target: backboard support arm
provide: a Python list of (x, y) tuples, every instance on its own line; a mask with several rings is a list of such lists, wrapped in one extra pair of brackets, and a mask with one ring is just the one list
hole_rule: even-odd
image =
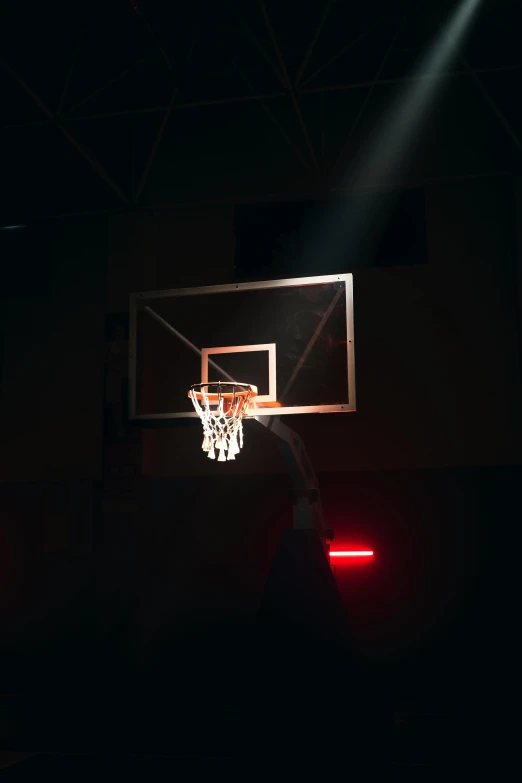
[(277, 438), (279, 451), (285, 463), (289, 475), (292, 481), (291, 497), (293, 504), (293, 530), (315, 529), (320, 538), (327, 554), (329, 550), (329, 543), (333, 538), (333, 530), (325, 523), (317, 478), (305, 446), (299, 435), (276, 416), (271, 417), (254, 417), (256, 421)]

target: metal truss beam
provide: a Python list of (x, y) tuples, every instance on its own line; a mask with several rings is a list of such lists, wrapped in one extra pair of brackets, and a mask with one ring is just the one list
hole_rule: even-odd
[(503, 127), (506, 132), (520, 152), (522, 152), (522, 140), (513, 128), (505, 115), (501, 110), (484, 83), (480, 78), (477, 70), (472, 68), (468, 61), (461, 51), (458, 56), (465, 66), (467, 72), (481, 94), (484, 100)]
[(321, 72), (327, 68), (352, 48), (377, 27), (377, 26), (383, 19), (379, 18), (367, 29), (354, 38), (332, 57), (305, 80), (300, 83), (304, 86), (317, 77)]
[[(108, 118), (130, 116), (151, 113), (162, 113), (168, 110), (172, 111), (259, 101), (265, 101), (286, 96), (288, 91), (276, 91), (267, 93), (253, 94), (190, 102), (165, 104), (161, 105), (73, 116), (62, 116), (59, 121), (65, 124), (89, 120), (100, 120)], [(441, 73), (430, 73), (413, 76), (384, 79), (377, 79), (308, 88), (301, 88), (296, 92), (300, 95), (307, 95), (350, 90), (374, 86), (377, 87), (398, 85), (435, 79), (462, 78), (471, 78), (471, 74), (466, 68), (453, 71)], [(504, 66), (479, 68), (472, 69), (475, 75), (491, 73), (513, 72), (522, 69), (522, 63)], [(10, 129), (47, 125), (54, 121), (49, 119), (40, 121), (5, 123), (1, 128)]]
[(285, 81), (283, 73), (267, 52), (265, 48), (252, 31), (246, 21), (236, 11), (235, 14), (237, 17), (242, 30), (247, 36), (258, 51), (278, 80), (283, 85), (285, 85)]
[(150, 53), (142, 57), (105, 83), (68, 108), (67, 112), (69, 115), (80, 107), (99, 94), (112, 86), (116, 83), (124, 78), (134, 70), (150, 59)]
[(76, 64), (81, 48), (84, 39), (87, 31), (87, 26), (85, 25), (81, 28), (77, 43), (74, 50), (70, 66), (66, 78), (57, 109), (57, 115), (60, 116), (62, 111), (69, 87)]
[[(235, 206), (246, 204), (268, 203), (282, 201), (294, 201), (301, 200), (305, 197), (318, 200), (324, 197), (324, 193), (316, 189), (310, 189), (304, 194), (302, 190), (293, 192), (258, 193), (249, 197), (239, 196), (227, 199), (219, 199), (183, 200), (172, 202), (159, 202), (136, 206), (134, 211), (147, 213), (158, 212), (169, 212), (189, 208)], [(368, 186), (359, 185), (355, 187), (337, 187), (329, 188), (329, 193), (339, 195), (369, 190), (377, 192), (406, 191), (433, 185), (489, 179), (512, 178), (514, 172), (504, 171), (485, 171), (474, 174), (452, 175), (441, 177), (425, 178), (421, 180), (412, 181), (398, 186), (397, 182), (379, 184)], [(8, 225), (22, 223), (26, 220), (52, 221), (66, 218), (102, 215), (117, 215), (125, 211), (123, 207), (111, 209), (96, 209), (41, 215), (34, 214), (28, 215), (18, 215), (9, 221)], [(7, 226), (0, 225), (0, 229)]]
[[(309, 164), (303, 156), (301, 152), (281, 125), (267, 104), (264, 96), (259, 96), (255, 95), (255, 91), (253, 85), (251, 84), (243, 70), (229, 58), (236, 68), (246, 86), (251, 90), (253, 94), (251, 97), (258, 100), (262, 108), (272, 122), (279, 131), (288, 145), (305, 165), (309, 168)], [(278, 94), (282, 97), (286, 96), (286, 92), (280, 93)]]
[(329, 13), (331, 7), (333, 3), (333, 0), (327, 0), (325, 8), (317, 27), (314, 35), (303, 60), (298, 70), (294, 84), (296, 88), (298, 87), (301, 82), (304, 72), (318, 40), (323, 26)]
[[(471, 75), (467, 69), (459, 69), (454, 71), (421, 74), (413, 76), (378, 79), (327, 86), (313, 87), (299, 90), (300, 94), (324, 93), (336, 91), (343, 91), (368, 87), (389, 86), (441, 79), (468, 77)], [(482, 73), (509, 72), (522, 69), (522, 64), (513, 64), (515, 65), (492, 67), (487, 67), (479, 69), (474, 69), (474, 73), (478, 74)]]
[(162, 59), (166, 66), (168, 71), (173, 75), (175, 70), (169, 56), (155, 32), (153, 28), (143, 14), (142, 15), (139, 9), (136, 0), (128, 0), (135, 14), (139, 21), (144, 27), (160, 53)]
[(289, 95), (300, 125), (302, 129), (305, 140), (313, 161), (317, 173), (320, 174), (320, 168), (310, 136), (300, 108), (295, 89), (290, 80), (282, 54), (279, 46), (269, 17), (264, 4), (263, 0), (259, 0), (259, 4), (281, 69), (284, 79), (284, 83), (288, 91)]
[(62, 122), (56, 118), (41, 99), (36, 95), (19, 75), (7, 63), (2, 62), (3, 67), (41, 110), (47, 117), (50, 123), (56, 126), (76, 149), (82, 157), (84, 157), (93, 169), (118, 196), (125, 204), (129, 205), (129, 201), (120, 188), (112, 179), (99, 162), (95, 159), (94, 155), (75, 138), (64, 126)]
[[(151, 170), (165, 130), (173, 109), (167, 109), (165, 112), (157, 134), (153, 144), (134, 197), (136, 202), (138, 201), (145, 185)], [(195, 34), (193, 38), (185, 59), (185, 68), (189, 63), (191, 58), (199, 35)], [(181, 74), (178, 79), (171, 94), (170, 103), (173, 103), (180, 87), (183, 74)]]

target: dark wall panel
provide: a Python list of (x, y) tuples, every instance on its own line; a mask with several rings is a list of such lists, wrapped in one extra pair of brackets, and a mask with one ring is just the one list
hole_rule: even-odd
[(223, 283), (232, 280), (234, 258), (233, 207), (201, 207), (114, 216), (109, 219), (109, 255), (107, 312), (118, 312), (128, 310), (130, 293), (140, 291)]
[[(238, 279), (332, 274), (370, 267), (425, 264), (427, 259), (425, 204), (424, 191), (417, 189), (398, 194), (358, 192), (322, 204), (311, 200), (240, 205), (234, 210), (236, 240), (235, 271)], [(378, 226), (372, 225), (371, 237), (360, 237), (354, 229), (358, 217), (380, 218)], [(346, 224), (347, 230), (342, 233), (342, 241), (335, 244), (328, 235), (333, 222)]]
[(103, 387), (103, 309), (104, 305), (107, 243), (105, 221), (50, 225), (40, 232), (40, 242), (35, 251), (48, 265), (45, 286), (32, 291), (31, 268), (27, 272), (27, 286), (18, 285), (6, 294), (4, 309), (3, 380), (1, 476), (3, 481), (60, 480), (73, 477), (87, 479), (101, 478), (101, 418)]

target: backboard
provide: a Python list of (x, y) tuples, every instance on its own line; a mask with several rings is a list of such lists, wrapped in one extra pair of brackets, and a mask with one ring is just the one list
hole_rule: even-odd
[(197, 417), (187, 393), (192, 384), (202, 382), (231, 381), (254, 384), (259, 392), (252, 415), (263, 416), (351, 411), (355, 410), (355, 384), (352, 274), (343, 274), (136, 293), (130, 298), (129, 417), (134, 420), (186, 418)]

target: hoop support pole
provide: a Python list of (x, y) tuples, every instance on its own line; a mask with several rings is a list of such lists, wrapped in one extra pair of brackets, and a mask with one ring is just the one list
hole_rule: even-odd
[(315, 529), (318, 534), (327, 553), (329, 547), (327, 542), (333, 539), (333, 530), (325, 523), (317, 478), (302, 440), (297, 433), (281, 421), (278, 416), (272, 417), (254, 417), (256, 421), (277, 438), (279, 451), (285, 463), (293, 485), (290, 494), (293, 504), (293, 529)]

